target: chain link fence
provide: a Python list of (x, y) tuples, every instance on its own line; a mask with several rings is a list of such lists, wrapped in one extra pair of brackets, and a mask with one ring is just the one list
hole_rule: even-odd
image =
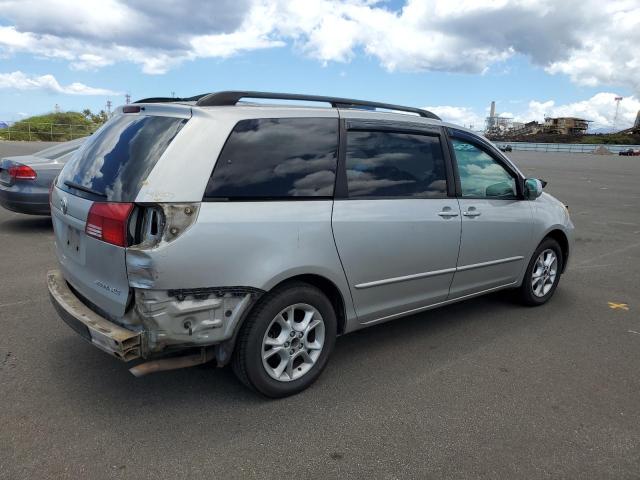
[[(99, 128), (102, 124), (69, 124), (47, 123), (39, 123), (21, 122), (18, 124), (10, 124), (5, 128), (0, 128), (0, 140), (42, 141), (67, 141), (90, 135)], [(9, 122), (0, 122), (6, 124)]]

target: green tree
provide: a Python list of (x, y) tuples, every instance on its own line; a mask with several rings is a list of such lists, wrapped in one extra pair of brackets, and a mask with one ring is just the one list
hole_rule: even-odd
[(55, 112), (26, 118), (13, 124), (10, 129), (6, 129), (0, 130), (0, 138), (4, 139), (30, 141), (66, 141), (89, 135), (95, 131), (106, 119), (106, 114), (102, 115), (102, 112), (94, 116), (89, 110), (90, 118), (86, 118), (87, 108), (82, 113), (78, 112)]

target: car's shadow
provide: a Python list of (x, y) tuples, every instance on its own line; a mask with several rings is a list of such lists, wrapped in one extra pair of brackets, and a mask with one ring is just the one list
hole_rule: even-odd
[(52, 224), (51, 217), (47, 216), (26, 216), (22, 215), (18, 217), (8, 219), (0, 223), (0, 231), (7, 233), (27, 233), (52, 231)]
[[(366, 395), (366, 388), (380, 388), (380, 380), (374, 373), (390, 365), (395, 369), (412, 369), (419, 373), (425, 373), (452, 359), (484, 346), (499, 336), (526, 325), (526, 321), (510, 312), (523, 310), (515, 306), (512, 296), (504, 292), (429, 311), (355, 332), (339, 338), (328, 367), (314, 387), (296, 396), (281, 401), (288, 402), (330, 401), (331, 396)], [(49, 374), (57, 379), (56, 383), (60, 388), (73, 390), (73, 394), (60, 392), (79, 408), (91, 410), (96, 397), (100, 398), (102, 407), (127, 416), (134, 416), (140, 408), (158, 408), (158, 414), (169, 412), (177, 414), (183, 409), (213, 408), (220, 415), (229, 414), (240, 405), (248, 406), (265, 404), (265, 398), (243, 386), (234, 376), (230, 368), (218, 369), (211, 364), (136, 378), (128, 372), (126, 365), (106, 355), (70, 333), (49, 345), (52, 360)]]

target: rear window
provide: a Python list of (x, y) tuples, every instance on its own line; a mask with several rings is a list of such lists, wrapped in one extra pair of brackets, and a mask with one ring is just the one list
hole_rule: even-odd
[(170, 143), (187, 121), (186, 119), (160, 116), (144, 116), (120, 115), (112, 119), (89, 139), (80, 151), (66, 164), (60, 175), (57, 186), (74, 194), (91, 198), (97, 196), (113, 201), (133, 201), (145, 180)]
[(279, 199), (295, 197), (329, 197), (333, 196), (337, 158), (338, 134), (338, 120), (330, 118), (274, 118), (245, 120), (238, 122), (229, 137), (216, 163), (205, 192), (205, 199)]

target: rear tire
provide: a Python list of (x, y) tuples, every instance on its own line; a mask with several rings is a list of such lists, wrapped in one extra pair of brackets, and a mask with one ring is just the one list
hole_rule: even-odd
[(255, 306), (244, 323), (239, 334), (232, 361), (232, 369), (241, 382), (268, 397), (277, 398), (295, 394), (309, 387), (319, 376), (326, 365), (335, 343), (337, 324), (336, 314), (330, 301), (319, 289), (307, 283), (297, 282), (284, 285), (264, 295)]
[(532, 256), (526, 271), (524, 277), (520, 290), (520, 297), (523, 304), (530, 306), (538, 306), (547, 302), (553, 295), (559, 283), (564, 260), (562, 255), (562, 251), (557, 241), (551, 238), (546, 238), (540, 244)]

